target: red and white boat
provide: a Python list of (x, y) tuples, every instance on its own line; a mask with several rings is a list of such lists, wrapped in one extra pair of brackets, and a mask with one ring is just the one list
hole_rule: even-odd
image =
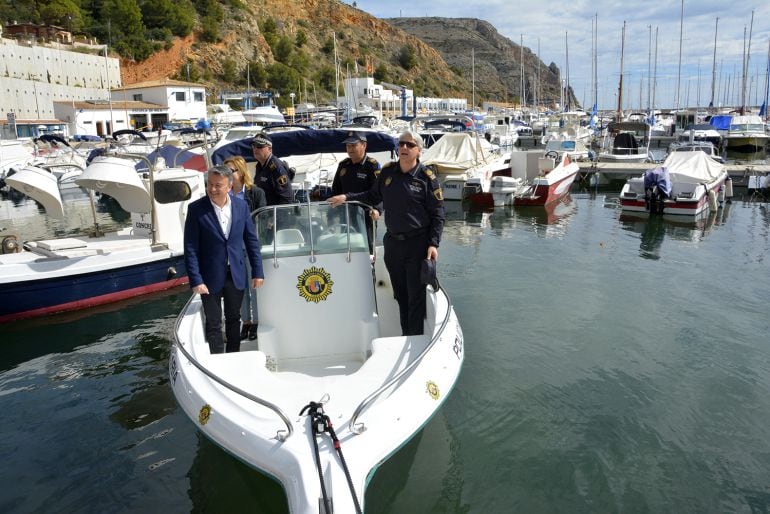
[(532, 179), (531, 182), (510, 195), (509, 203), (515, 206), (544, 206), (562, 198), (567, 194), (579, 171), (579, 167), (568, 154), (564, 152), (561, 156), (561, 160), (556, 166), (557, 158), (550, 156), (540, 157), (537, 162), (541, 173)]
[(647, 171), (642, 176), (628, 179), (620, 193), (620, 204), (623, 212), (642, 212), (696, 217), (708, 209), (716, 211), (721, 205), (725, 198), (732, 196), (732, 185), (728, 175), (726, 166), (702, 152), (672, 152), (661, 166)]

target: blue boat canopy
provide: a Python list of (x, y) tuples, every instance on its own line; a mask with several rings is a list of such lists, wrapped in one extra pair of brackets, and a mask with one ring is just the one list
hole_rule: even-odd
[[(348, 137), (349, 131), (336, 129), (305, 129), (270, 133), (273, 154), (280, 158), (292, 155), (309, 155), (319, 153), (344, 152), (346, 147), (342, 142)], [(214, 165), (221, 164), (227, 158), (233, 156), (241, 156), (248, 162), (255, 161), (251, 147), (253, 137), (248, 137), (222, 146), (213, 153), (211, 158)], [(375, 131), (361, 131), (367, 137), (367, 152), (397, 151), (397, 138)]]
[(728, 115), (716, 115), (709, 120), (709, 124), (713, 126), (716, 130), (729, 130), (732, 118), (732, 116)]

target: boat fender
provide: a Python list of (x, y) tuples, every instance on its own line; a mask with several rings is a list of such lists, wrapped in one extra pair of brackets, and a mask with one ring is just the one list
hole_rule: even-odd
[(178, 273), (177, 272), (176, 268), (172, 266), (168, 268), (167, 272), (167, 276), (166, 280), (170, 280), (176, 277)]
[(1, 249), (0, 253), (5, 254), (17, 253), (21, 250), (18, 243), (16, 236), (4, 236), (1, 245)]
[(721, 206), (723, 203), (725, 199), (725, 189), (723, 184), (719, 189), (717, 195), (718, 204)]
[(716, 211), (718, 207), (717, 198), (717, 196), (714, 190), (709, 190), (708, 193), (708, 203), (709, 207), (712, 211)]
[(725, 197), (729, 199), (733, 197), (733, 185), (731, 177), (728, 176), (725, 181)]

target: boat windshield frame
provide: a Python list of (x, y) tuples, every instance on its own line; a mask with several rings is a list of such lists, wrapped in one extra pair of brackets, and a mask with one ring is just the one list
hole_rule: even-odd
[[(372, 206), (356, 201), (348, 202), (338, 207), (333, 207), (326, 201), (267, 206), (254, 211), (252, 215), (260, 242), (263, 261), (273, 259), (273, 266), (277, 268), (279, 258), (309, 256), (311, 262), (316, 262), (316, 255), (342, 253), (347, 253), (348, 263), (353, 253), (364, 252), (369, 253), (369, 247), (365, 217)], [(281, 231), (286, 231), (288, 238), (282, 236)]]

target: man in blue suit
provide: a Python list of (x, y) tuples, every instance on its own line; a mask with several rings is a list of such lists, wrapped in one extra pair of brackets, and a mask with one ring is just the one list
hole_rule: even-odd
[[(256, 288), (262, 285), (264, 277), (256, 230), (246, 202), (228, 195), (233, 183), (232, 170), (221, 164), (208, 170), (207, 196), (190, 203), (185, 223), (184, 236), (185, 261), (191, 288), (196, 293), (200, 294), (205, 317), (205, 332), (211, 353), (238, 352), (240, 347), (240, 307), (245, 289), (248, 285), (244, 257), (244, 247), (252, 269), (252, 287)], [(222, 302), (224, 298), (226, 349), (222, 337)]]

